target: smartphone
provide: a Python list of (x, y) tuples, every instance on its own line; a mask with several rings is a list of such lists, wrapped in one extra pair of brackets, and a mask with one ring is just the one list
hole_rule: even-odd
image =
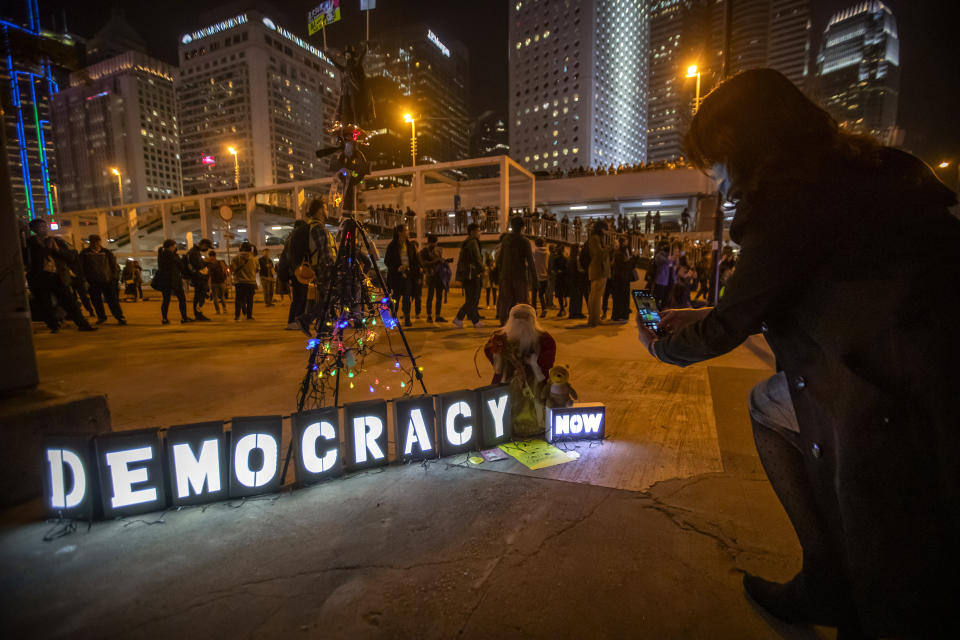
[(656, 301), (651, 292), (645, 290), (635, 289), (632, 292), (632, 297), (637, 309), (641, 316), (641, 320), (644, 325), (659, 336), (663, 334), (660, 326), (661, 320), (660, 313)]

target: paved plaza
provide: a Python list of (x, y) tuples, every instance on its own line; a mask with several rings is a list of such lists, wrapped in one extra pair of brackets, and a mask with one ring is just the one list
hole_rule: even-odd
[[(231, 636), (507, 638), (830, 638), (831, 630), (790, 627), (763, 615), (744, 598), (740, 582), (744, 570), (783, 580), (800, 568), (800, 546), (758, 463), (746, 411), (747, 390), (772, 371), (772, 356), (758, 337), (719, 360), (682, 369), (655, 362), (640, 349), (633, 326), (611, 324), (588, 330), (583, 322), (552, 318), (542, 321), (558, 342), (557, 362), (571, 366), (571, 382), (583, 401), (604, 401), (608, 412), (607, 440), (601, 445), (578, 444), (579, 460), (533, 472), (512, 460), (472, 465), (462, 456), (365, 472), (292, 492), (80, 526), (73, 534), (46, 543), (39, 501), (4, 512), (0, 530), (2, 625), (6, 637), (226, 637)], [(69, 328), (54, 336), (37, 326), (35, 340), (44, 390), (70, 394), (107, 394), (115, 431), (243, 416), (292, 413), (307, 354), (303, 335), (285, 330), (286, 305), (266, 308), (258, 298), (253, 321), (234, 322), (232, 310), (208, 323), (160, 325), (159, 303), (156, 299), (123, 306), (130, 325), (105, 324), (96, 334), (79, 334)], [(490, 327), (464, 330), (416, 323), (408, 335), (431, 394), (488, 384), (492, 371), (479, 349), (495, 324), (493, 310), (481, 310)], [(374, 397), (362, 383), (344, 394), (347, 402)], [(453, 291), (443, 314), (451, 319), (462, 299)], [(368, 376), (391, 363), (370, 363)]]

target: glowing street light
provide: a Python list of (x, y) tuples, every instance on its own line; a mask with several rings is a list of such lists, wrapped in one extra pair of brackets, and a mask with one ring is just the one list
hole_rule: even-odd
[(122, 177), (121, 173), (117, 167), (111, 167), (110, 170), (113, 175), (117, 177), (119, 195), (120, 201), (120, 205), (123, 206), (123, 196)]
[(404, 122), (411, 124), (411, 144), (412, 166), (416, 167), (416, 144), (415, 123), (415, 119), (409, 112), (403, 115)]
[(688, 66), (687, 73), (688, 78), (696, 77), (697, 80), (696, 85), (696, 94), (694, 106), (694, 113), (696, 113), (699, 105), (701, 74), (696, 64)]
[(234, 157), (235, 169), (235, 181), (236, 189), (239, 190), (239, 164), (238, 153), (237, 149), (233, 146), (229, 146), (227, 150)]
[(950, 163), (946, 161), (943, 161), (938, 164), (939, 168), (948, 168)]

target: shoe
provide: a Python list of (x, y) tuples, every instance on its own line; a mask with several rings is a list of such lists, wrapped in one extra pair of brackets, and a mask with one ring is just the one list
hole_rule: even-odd
[(558, 312), (556, 316), (558, 318), (560, 318), (564, 317), (565, 313), (562, 309), (561, 311)]
[(418, 321), (421, 319), (421, 315), (420, 314), (416, 314), (414, 319)]
[(201, 313), (196, 313), (195, 316), (195, 321), (210, 322), (211, 320), (210, 318)]
[(482, 321), (479, 321), (475, 323), (474, 322), (473, 326), (476, 330), (477, 329), (485, 327), (485, 325)]
[(194, 322), (194, 320), (190, 318), (182, 318), (181, 320), (181, 324), (185, 324)]
[(83, 332), (92, 332), (97, 330), (97, 328), (92, 326), (88, 324), (83, 324), (85, 325), (79, 325), (78, 327), (78, 331)]
[(433, 321), (432, 317), (428, 316), (426, 322), (429, 324), (433, 324), (434, 321)]
[(601, 315), (601, 319), (606, 319), (606, 312), (603, 312)]
[(546, 310), (543, 310), (540, 315), (541, 318), (546, 318), (547, 314)]
[(439, 323), (446, 323), (447, 321), (444, 317), (440, 316), (437, 316), (436, 318), (436, 322)]
[(452, 322), (452, 324), (458, 328), (463, 328), (463, 321), (464, 320), (455, 318)]
[(98, 326), (103, 324), (108, 321), (106, 317), (102, 318), (99, 318), (95, 321)]
[(253, 316), (249, 316), (245, 319), (249, 321), (255, 320)]
[(413, 325), (410, 319), (406, 319), (404, 322), (404, 326), (407, 327), (412, 327)]
[(127, 322), (125, 318), (121, 318), (119, 319), (118, 320), (118, 324), (121, 325), (127, 325)]
[(285, 330), (292, 331), (296, 331), (301, 330), (301, 329), (300, 325), (296, 322), (290, 322), (285, 328)]

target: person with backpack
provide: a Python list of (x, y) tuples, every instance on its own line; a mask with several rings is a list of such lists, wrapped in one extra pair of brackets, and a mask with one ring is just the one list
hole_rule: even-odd
[(219, 260), (215, 251), (211, 249), (208, 253), (206, 261), (210, 280), (210, 295), (215, 308), (216, 315), (227, 311), (227, 305), (225, 296), (226, 292), (227, 268), (223, 261)]
[(461, 245), (457, 266), (457, 279), (462, 283), (465, 293), (465, 300), (452, 323), (459, 328), (463, 328), (463, 319), (468, 318), (473, 324), (474, 328), (481, 328), (483, 324), (480, 319), (478, 308), (481, 290), (482, 274), (484, 267), (479, 240), (480, 236), (480, 225), (476, 223), (470, 223), (467, 227), (467, 237)]
[(183, 281), (187, 271), (183, 261), (177, 255), (178, 246), (174, 239), (166, 239), (158, 251), (158, 269), (151, 282), (151, 286), (162, 293), (161, 314), (163, 326), (170, 323), (167, 316), (171, 297), (177, 296), (182, 325), (194, 321), (187, 316), (186, 299), (183, 287)]
[(426, 308), (428, 324), (434, 322), (434, 317), (438, 323), (446, 322), (441, 313), (443, 298), (443, 284), (440, 278), (441, 266), (444, 262), (443, 254), (438, 242), (438, 237), (434, 234), (427, 234), (427, 245), (420, 251), (419, 258), (421, 263), (422, 271), (427, 290)]
[(253, 320), (253, 300), (257, 284), (256, 280), (259, 264), (252, 252), (254, 247), (246, 241), (241, 244), (238, 255), (234, 258), (231, 264), (231, 270), (234, 275), (236, 297), (235, 302), (235, 321), (239, 321), (241, 314), (248, 320)]
[(81, 269), (88, 282), (93, 306), (96, 311), (98, 325), (106, 322), (107, 318), (104, 306), (104, 300), (112, 314), (120, 325), (127, 325), (126, 321), (118, 300), (117, 285), (119, 274), (119, 267), (113, 253), (103, 247), (100, 236), (92, 233), (89, 237), (89, 246), (80, 253)]
[(25, 261), (28, 285), (37, 302), (44, 320), (52, 333), (58, 333), (60, 325), (56, 306), (60, 306), (77, 326), (79, 331), (96, 331), (83, 316), (76, 298), (69, 287), (71, 268), (80, 269), (76, 252), (60, 239), (49, 235), (49, 226), (46, 220), (38, 217), (29, 222), (29, 228), (33, 234), (27, 239)]
[(183, 259), (189, 275), (189, 281), (194, 290), (192, 305), (195, 321), (207, 322), (211, 320), (202, 313), (202, 307), (209, 294), (209, 275), (205, 258), (206, 252), (213, 248), (212, 242), (205, 238), (192, 246)]

